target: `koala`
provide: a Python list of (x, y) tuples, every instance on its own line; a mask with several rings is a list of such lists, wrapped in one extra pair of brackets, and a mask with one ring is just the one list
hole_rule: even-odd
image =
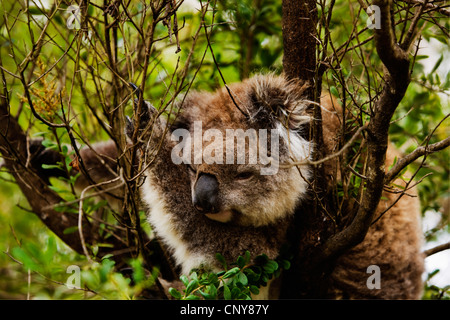
[[(152, 146), (162, 145), (147, 172), (147, 178), (142, 187), (142, 198), (148, 207), (148, 220), (158, 235), (172, 251), (176, 263), (180, 265), (183, 273), (188, 274), (191, 269), (200, 267), (214, 269), (221, 268), (214, 255), (219, 251), (230, 263), (247, 250), (254, 256), (264, 253), (275, 259), (286, 240), (286, 236), (294, 214), (301, 214), (303, 200), (309, 196), (308, 181), (311, 177), (311, 169), (306, 165), (285, 167), (280, 164), (309, 159), (315, 146), (306, 139), (311, 114), (302, 95), (302, 87), (296, 83), (273, 75), (260, 75), (231, 86), (230, 90), (223, 88), (214, 93), (194, 92), (189, 94), (179, 107), (181, 111), (176, 121), (169, 125), (162, 117), (156, 118), (151, 130), (169, 128), (162, 144), (156, 144), (159, 134), (142, 135), (147, 143), (147, 152), (155, 153)], [(417, 198), (403, 197), (376, 223), (372, 226), (363, 242), (339, 258), (332, 274), (329, 295), (336, 298), (420, 298), (422, 285), (423, 259), (421, 248), (420, 208)], [(237, 146), (230, 153), (226, 146), (233, 145), (234, 137), (226, 134), (232, 132), (248, 133), (252, 131), (268, 130), (276, 136), (274, 141), (268, 134), (257, 138), (266, 148), (245, 143), (244, 161), (223, 163), (229, 154), (236, 161)], [(335, 149), (339, 125), (338, 113), (330, 100), (324, 100), (323, 126), (325, 149), (330, 152)], [(371, 264), (381, 268), (381, 289), (369, 289), (366, 282), (370, 275), (366, 270)], [(269, 162), (261, 156), (256, 163), (249, 164), (252, 150), (256, 148), (272, 155), (274, 144), (278, 144), (277, 157)], [(194, 150), (191, 154), (179, 156), (187, 161), (174, 160), (173, 150), (181, 143), (177, 131), (184, 133), (183, 150)], [(381, 212), (393, 203), (397, 196), (385, 192), (377, 213)], [(388, 148), (387, 169), (397, 154), (393, 148)], [(269, 166), (274, 166), (273, 174), (261, 174)], [(147, 103), (148, 113), (156, 115), (154, 108)], [(194, 135), (200, 136), (196, 143)], [(327, 163), (328, 168), (337, 167)], [(329, 173), (337, 175), (332, 168)]]
[[(287, 86), (281, 78), (256, 77), (252, 80), (231, 87), (232, 95), (244, 114), (235, 105), (227, 91), (223, 89), (214, 94), (206, 93), (191, 93), (181, 105), (182, 112), (172, 126), (174, 134), (180, 129), (190, 137), (199, 136), (203, 147), (197, 153), (194, 139), (187, 139), (188, 149), (194, 150), (185, 165), (172, 162), (173, 150), (179, 142), (172, 134), (166, 134), (158, 154), (147, 171), (146, 180), (142, 187), (142, 198), (149, 208), (149, 221), (158, 235), (173, 251), (173, 256), (182, 269), (182, 273), (188, 274), (191, 269), (200, 267), (217, 270), (220, 266), (214, 255), (220, 252), (228, 262), (233, 262), (248, 249), (254, 256), (265, 253), (270, 258), (276, 258), (286, 238), (286, 233), (297, 205), (307, 191), (307, 181), (311, 171), (306, 167), (276, 168), (276, 174), (260, 174), (269, 166), (257, 161), (250, 165), (245, 161), (227, 161), (231, 152), (231, 158), (237, 158), (237, 148), (224, 148), (233, 144), (235, 137), (230, 132), (242, 134), (270, 129), (270, 134), (277, 137), (265, 137), (267, 144), (259, 136), (257, 145), (250, 146), (250, 139), (245, 139), (243, 159), (249, 161), (252, 151), (265, 149), (260, 145), (269, 144), (267, 152), (273, 151), (274, 144), (278, 144), (279, 159), (271, 159), (271, 167), (294, 159), (303, 160), (311, 155), (311, 144), (299, 135), (300, 124), (310, 119), (305, 113), (306, 103), (300, 99), (301, 93), (294, 85)], [(213, 150), (215, 162), (197, 158), (208, 150)], [(159, 117), (151, 127), (164, 128), (167, 124)], [(142, 140), (151, 142), (147, 145), (161, 145), (152, 140), (161, 138), (154, 134), (152, 138)], [(210, 132), (216, 133), (215, 138), (208, 141)]]
[[(141, 187), (141, 199), (148, 210), (148, 220), (156, 234), (166, 245), (183, 275), (195, 268), (218, 270), (222, 267), (214, 256), (220, 252), (228, 262), (233, 262), (248, 250), (253, 257), (265, 253), (271, 260), (278, 256), (283, 245), (287, 242), (294, 215), (301, 215), (304, 203), (312, 195), (309, 186), (312, 170), (308, 165), (285, 165), (310, 159), (315, 147), (308, 139), (311, 116), (310, 103), (303, 98), (304, 87), (281, 76), (259, 75), (215, 92), (191, 92), (177, 105), (178, 113), (176, 119), (164, 119), (149, 102), (143, 101), (140, 125), (137, 129), (142, 152), (146, 165), (145, 180)], [(420, 207), (417, 198), (404, 196), (380, 219), (371, 226), (363, 242), (339, 257), (333, 269), (327, 297), (349, 299), (373, 298), (396, 299), (417, 299), (421, 297), (423, 264), (424, 258), (421, 252), (422, 238), (420, 223)], [(326, 98), (321, 101), (323, 111), (324, 151), (329, 154), (336, 151), (341, 119), (337, 104)], [(82, 156), (88, 168), (100, 167), (95, 159), (110, 160), (117, 152), (113, 143), (99, 146), (96, 158), (88, 149)], [(384, 192), (375, 217), (395, 202), (397, 195)], [(375, 288), (368, 285), (370, 266), (376, 266), (380, 272), (380, 286)], [(325, 163), (326, 175), (339, 179), (336, 163), (334, 159)], [(394, 148), (389, 147), (386, 162), (387, 169), (398, 154)], [(278, 297), (275, 291), (269, 288), (256, 298)], [(134, 123), (128, 119), (126, 132), (131, 137), (135, 130)], [(395, 184), (405, 184), (399, 178)]]

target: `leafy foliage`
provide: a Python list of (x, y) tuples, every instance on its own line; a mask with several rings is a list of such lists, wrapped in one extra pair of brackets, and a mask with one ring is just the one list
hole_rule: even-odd
[(260, 291), (260, 286), (267, 286), (268, 282), (274, 277), (278, 277), (283, 269), (287, 270), (290, 266), (289, 261), (284, 259), (278, 262), (271, 260), (264, 254), (256, 257), (253, 263), (250, 258), (250, 252), (247, 250), (244, 256), (239, 256), (235, 263), (230, 266), (236, 265), (235, 267), (229, 268), (223, 256), (219, 253), (216, 254), (216, 258), (224, 267), (224, 271), (214, 272), (202, 271), (198, 270), (190, 273), (189, 277), (183, 275), (179, 278), (185, 287), (182, 293), (174, 288), (170, 288), (169, 291), (173, 298), (184, 300), (196, 300), (201, 299), (210, 300), (214, 299), (237, 300), (251, 300), (252, 295), (258, 295)]

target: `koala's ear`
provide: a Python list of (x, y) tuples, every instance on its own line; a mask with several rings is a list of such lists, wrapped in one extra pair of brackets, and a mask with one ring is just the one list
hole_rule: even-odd
[(271, 122), (276, 121), (281, 122), (282, 125), (293, 130), (298, 130), (304, 123), (309, 123), (311, 119), (311, 115), (308, 101), (304, 99), (303, 94), (308, 84), (295, 81), (289, 81), (281, 76), (267, 75), (269, 76), (255, 76), (250, 81), (251, 88), (250, 93), (250, 100), (252, 112), (252, 118), (258, 119), (262, 117)]
[[(139, 122), (139, 129), (143, 131), (150, 121), (152, 117), (157, 111), (148, 101), (143, 100), (142, 93), (139, 88), (139, 87), (132, 83), (128, 83), (133, 89), (136, 96), (133, 102), (135, 118), (137, 114), (139, 109), (138, 107), (140, 99), (142, 104), (140, 109)], [(126, 116), (126, 122), (125, 131), (127, 136), (131, 139), (134, 131), (135, 131), (135, 125), (133, 120)]]

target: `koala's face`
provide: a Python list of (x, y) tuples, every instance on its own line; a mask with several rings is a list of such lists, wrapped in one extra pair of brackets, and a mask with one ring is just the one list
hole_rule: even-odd
[(257, 166), (243, 164), (239, 165), (229, 165), (225, 164), (213, 165), (203, 163), (199, 165), (187, 165), (191, 182), (192, 202), (199, 214), (203, 214), (210, 219), (225, 223), (236, 223), (242, 225), (260, 226), (275, 222), (277, 219), (285, 217), (293, 213), (296, 205), (306, 190), (306, 183), (300, 175), (298, 169), (279, 169), (275, 175), (262, 175)]
[[(262, 106), (259, 100), (264, 99), (264, 103), (270, 99), (254, 95), (272, 94), (269, 88), (262, 93), (256, 91), (263, 90), (260, 83), (244, 83), (232, 89), (241, 106), (250, 116), (245, 116), (238, 110), (225, 92), (219, 92), (214, 95), (197, 96), (184, 106), (183, 129), (174, 132), (172, 140), (183, 142), (174, 147), (172, 155), (179, 157), (177, 161), (185, 165), (190, 177), (192, 203), (198, 212), (210, 219), (224, 223), (235, 223), (241, 225), (263, 226), (272, 223), (293, 213), (297, 204), (306, 193), (309, 170), (304, 166), (284, 167), (292, 160), (299, 161), (309, 157), (311, 152), (309, 143), (283, 122), (273, 117), (273, 110), (266, 110), (267, 106)], [(287, 98), (270, 95), (278, 104), (287, 102)], [(282, 83), (283, 89), (286, 89), (286, 83)]]

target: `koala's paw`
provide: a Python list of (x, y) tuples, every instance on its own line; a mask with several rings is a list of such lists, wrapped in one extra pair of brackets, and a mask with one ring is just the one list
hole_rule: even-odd
[[(138, 86), (132, 83), (128, 83), (133, 89), (136, 96), (133, 102), (135, 118), (138, 113), (140, 115), (137, 117), (139, 120), (139, 129), (142, 130), (146, 127), (151, 120), (154, 115), (158, 112), (153, 106), (150, 102), (143, 100), (142, 93)], [(128, 137), (131, 138), (135, 130), (135, 122), (127, 116), (126, 117), (125, 132)], [(140, 109), (139, 106), (140, 102), (142, 103)]]

